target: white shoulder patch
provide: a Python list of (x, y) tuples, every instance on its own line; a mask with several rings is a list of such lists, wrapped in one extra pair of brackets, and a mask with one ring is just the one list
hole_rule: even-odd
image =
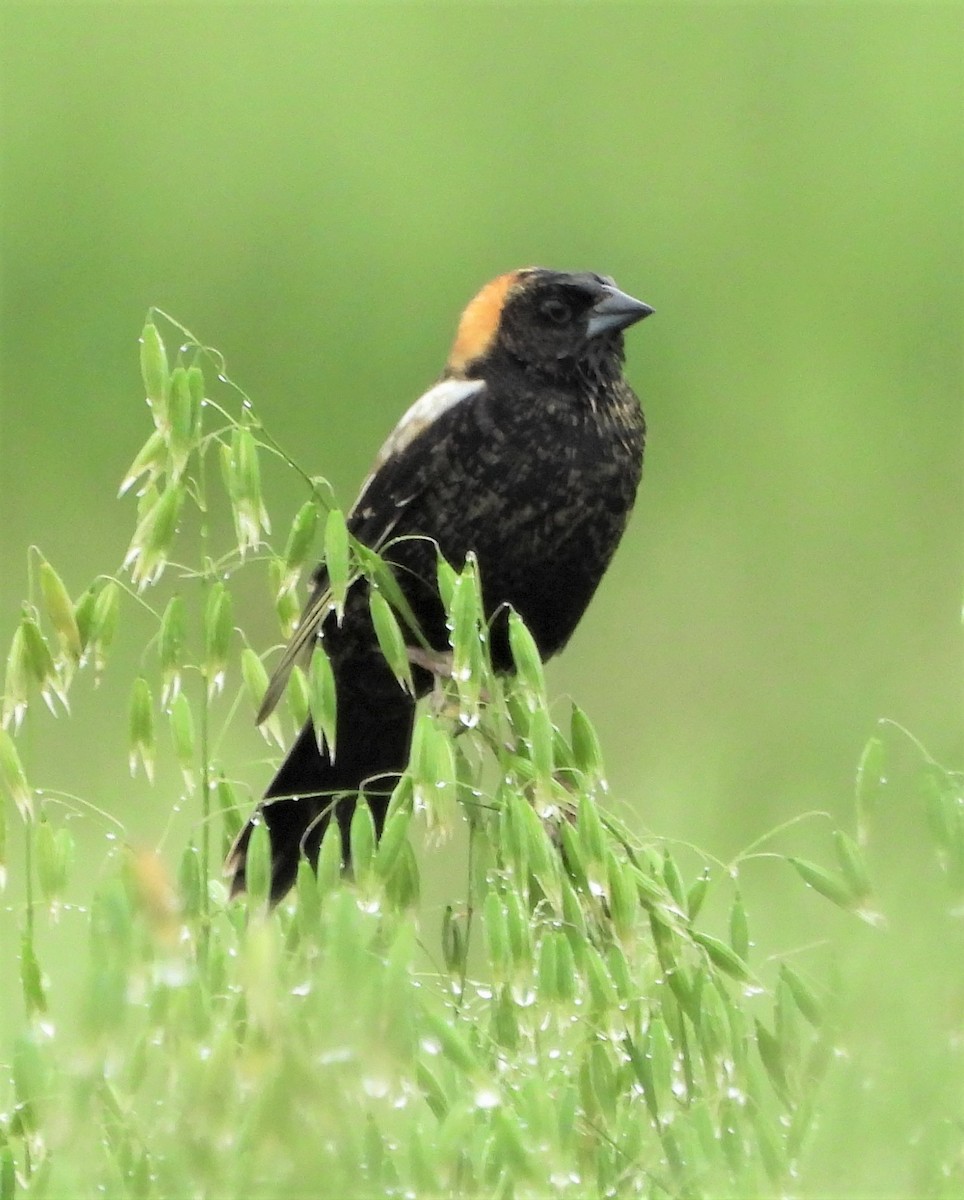
[(422, 395), (404, 414), (389, 437), (381, 448), (376, 458), (372, 473), (390, 458), (403, 452), (417, 437), (443, 414), (456, 405), (482, 392), (485, 387), (484, 381), (449, 379), (439, 382)]
[(364, 481), (352, 511), (364, 516), (363, 501), (369, 486), (381, 467), (390, 459), (401, 453), (425, 430), (429, 427), (443, 414), (456, 405), (482, 392), (486, 386), (483, 380), (446, 379), (436, 384), (426, 392), (405, 412), (392, 432), (380, 449), (370, 472)]

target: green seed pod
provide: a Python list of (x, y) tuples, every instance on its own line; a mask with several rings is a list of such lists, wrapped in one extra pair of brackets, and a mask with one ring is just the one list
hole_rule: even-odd
[(54, 831), (47, 818), (42, 818), (35, 826), (34, 834), (35, 864), (37, 878), (43, 898), (49, 903), (56, 893), (56, 866), (54, 860)]
[(672, 1067), (674, 1052), (665, 1023), (659, 1016), (653, 1016), (648, 1027), (644, 1049), (644, 1053), (649, 1062), (655, 1095), (660, 1109), (669, 1109), (672, 1101)]
[(207, 680), (209, 697), (219, 694), (223, 690), (231, 641), (234, 632), (232, 595), (221, 580), (216, 580), (210, 588), (205, 608), (204, 628), (205, 632), (205, 651), (204, 674)]
[(564, 864), (569, 877), (575, 886), (584, 893), (589, 891), (589, 886), (585, 858), (582, 846), (577, 833), (570, 821), (566, 820), (562, 822), (560, 826)]
[(540, 699), (545, 696), (545, 682), (543, 666), (535, 641), (519, 614), (512, 610), (509, 615), (509, 644), (519, 681), (533, 696)]
[(555, 765), (554, 769), (557, 776), (562, 776), (568, 780), (573, 779), (576, 772), (576, 766), (568, 740), (561, 728), (552, 724), (552, 758)]
[(139, 524), (157, 503), (161, 494), (160, 490), (153, 481), (146, 484), (137, 494), (136, 518)]
[(478, 643), (482, 612), (476, 571), (473, 557), (468, 555), (464, 568), (455, 581), (452, 591), (452, 602), (449, 614), (450, 639), (453, 650), (453, 675), (457, 681), (470, 678), (476, 647)]
[(446, 905), (443, 915), (441, 935), (441, 941), (443, 957), (446, 968), (450, 975), (457, 976), (463, 971), (466, 947), (462, 926), (451, 905)]
[(62, 896), (67, 884), (70, 866), (74, 856), (74, 842), (69, 830), (62, 828), (56, 829), (45, 819), (37, 823), (35, 844), (36, 854), (35, 862), (38, 882), (42, 896), (47, 904), (53, 904)]
[(530, 930), (530, 922), (518, 893), (513, 890), (505, 892), (504, 900), (505, 904), (506, 924), (512, 961), (516, 971), (527, 969), (532, 965), (532, 954)]
[(459, 1029), (452, 1024), (445, 1016), (439, 1013), (432, 1007), (426, 1005), (422, 1011), (421, 1017), (426, 1034), (438, 1042), (443, 1054), (456, 1068), (469, 1075), (474, 1075), (480, 1065), (468, 1042)]
[(166, 556), (175, 537), (179, 517), (184, 497), (184, 490), (171, 484), (165, 489), (152, 513), (153, 517), (145, 542), (148, 553), (153, 555)]
[(138, 452), (124, 476), (118, 491), (118, 497), (123, 496), (144, 475), (149, 476), (144, 487), (154, 484), (167, 463), (168, 451), (164, 435), (155, 429)]
[(505, 909), (499, 894), (494, 890), (490, 890), (486, 896), (483, 907), (483, 924), (490, 963), (495, 981), (499, 984), (505, 980), (509, 961), (509, 939)]
[(228, 442), (220, 442), (218, 456), (223, 485), (227, 496), (234, 508), (238, 500), (240, 491), (240, 485), (237, 474), (232, 444)]
[(395, 867), (406, 839), (411, 819), (411, 810), (400, 808), (387, 817), (382, 836), (378, 843), (374, 865), (375, 872), (382, 881), (387, 881)]
[(247, 892), (253, 906), (265, 903), (269, 899), (271, 878), (271, 855), (270, 836), (263, 820), (259, 819), (255, 824), (248, 846), (245, 863), (245, 883)]
[(60, 641), (64, 652), (74, 664), (78, 663), (82, 654), (82, 643), (72, 603), (68, 593), (60, 577), (48, 561), (41, 558), (39, 575), (45, 610)]
[(295, 583), (313, 547), (318, 521), (318, 507), (315, 501), (311, 500), (304, 503), (293, 520), (286, 545), (284, 556), (285, 573), (282, 586), (286, 591)]
[(400, 777), (391, 795), (386, 813), (386, 823), (398, 812), (405, 812), (409, 814), (413, 813), (413, 790), (411, 778), (408, 773), (404, 773)]
[(250, 646), (246, 646), (241, 652), (241, 677), (244, 681), (246, 691), (256, 712), (261, 706), (265, 694), (268, 690), (268, 673), (262, 661)]
[(15, 729), (19, 728), (29, 704), (29, 690), (31, 671), (28, 663), (26, 642), (22, 624), (19, 624), (14, 632), (7, 658), (2, 711), (2, 722), (4, 729), (12, 722)]
[(506, 1163), (507, 1178), (529, 1181), (534, 1177), (534, 1173), (527, 1134), (519, 1115), (503, 1107), (494, 1109), (492, 1124), (493, 1142), (493, 1160)]
[(576, 997), (577, 991), (577, 980), (574, 956), (569, 942), (565, 934), (560, 931), (552, 931), (549, 936), (556, 941), (556, 977), (555, 990), (559, 1001), (566, 1005), (572, 1004)]
[(415, 805), (424, 815), (428, 829), (438, 831), (444, 835), (450, 831), (455, 819), (455, 787), (457, 776), (454, 754), (449, 735), (438, 724), (432, 713), (427, 711), (417, 717), (413, 738), (410, 766)]
[(232, 844), (242, 825), (241, 804), (234, 786), (222, 773), (217, 782), (215, 791), (224, 826), (225, 839), (228, 844)]
[(687, 911), (687, 897), (686, 890), (677, 866), (668, 849), (664, 849), (662, 872), (663, 880), (675, 903), (683, 913)]
[(833, 832), (834, 845), (843, 876), (852, 894), (854, 902), (858, 904), (872, 895), (873, 890), (863, 853), (858, 846), (846, 833), (838, 829)]
[(536, 779), (546, 782), (552, 778), (554, 768), (553, 751), (553, 728), (548, 711), (542, 703), (538, 703), (531, 712), (529, 725), (528, 740), (531, 761)]
[(283, 638), (290, 639), (295, 631), (301, 612), (301, 608), (296, 591), (293, 587), (291, 590), (277, 592), (275, 596), (275, 611), (278, 619), (280, 632)]
[(501, 791), (501, 806), (497, 847), (503, 864), (511, 868), (520, 886), (525, 884), (528, 878), (528, 869), (526, 828), (521, 819), (521, 806), (527, 802), (517, 795), (515, 787), (512, 783)]
[(187, 371), (187, 382), (191, 397), (193, 414), (195, 419), (195, 425), (192, 436), (195, 441), (200, 438), (203, 424), (202, 412), (205, 401), (205, 382), (202, 367), (193, 364)]
[(743, 958), (738, 954), (725, 942), (708, 934), (698, 931), (693, 931), (692, 935), (693, 941), (704, 949), (711, 962), (725, 973), (738, 980), (745, 981), (749, 978), (749, 970)]
[(775, 1036), (759, 1020), (755, 1020), (756, 1043), (760, 1058), (774, 1088), (785, 1104), (789, 1099), (788, 1087), (781, 1045)]
[(186, 369), (178, 365), (172, 372), (170, 386), (168, 408), (168, 443), (170, 455), (170, 475), (175, 478), (181, 475), (194, 447), (194, 434), (196, 426), (196, 416), (193, 398)]
[(410, 843), (406, 840), (402, 844), (395, 866), (386, 884), (385, 892), (388, 903), (397, 910), (401, 910), (418, 907), (420, 896), (420, 883), (417, 862)]
[(450, 611), (458, 573), (440, 553), (437, 557), (437, 579), (440, 597), (446, 612)]
[(598, 952), (593, 946), (589, 945), (586, 949), (585, 960), (585, 972), (588, 985), (591, 1010), (596, 1015), (610, 1013), (618, 1007), (619, 1001), (613, 984), (605, 965)]
[(48, 1010), (48, 1003), (43, 976), (31, 936), (25, 932), (21, 939), (20, 971), (22, 992), (27, 1016), (31, 1018), (44, 1015)]
[(617, 944), (613, 943), (607, 947), (605, 959), (609, 974), (616, 988), (621, 1003), (628, 1004), (637, 998), (638, 990), (631, 977), (625, 954)]
[(710, 880), (710, 870), (706, 868), (688, 890), (685, 910), (690, 920), (694, 921), (698, 915), (706, 895)]
[(524, 742), (528, 740), (530, 722), (531, 718), (531, 709), (526, 696), (521, 690), (513, 687), (510, 681), (504, 681), (503, 692), (503, 700), (505, 712), (513, 740), (520, 742)]
[(587, 795), (581, 795), (579, 802), (577, 828), (580, 842), (585, 856), (588, 862), (596, 861), (601, 863), (605, 857), (605, 839), (602, 825), (596, 805)]
[(167, 557), (175, 536), (185, 493), (183, 487), (172, 480), (153, 503), (149, 505), (138, 523), (124, 562), (125, 567), (130, 566), (132, 578), (141, 588), (158, 580), (166, 564)]
[(798, 1060), (801, 1039), (800, 1016), (785, 978), (781, 974), (775, 985), (774, 1019), (775, 1035), (781, 1049), (781, 1056), (784, 1063), (792, 1064)]
[(141, 762), (148, 780), (153, 784), (156, 742), (155, 733), (153, 700), (148, 682), (141, 676), (134, 680), (129, 709), (129, 764), (131, 776), (136, 775), (137, 761)]
[(374, 821), (368, 803), (360, 797), (353, 814), (350, 829), (351, 862), (356, 880), (361, 881), (365, 880), (371, 872), (374, 860), (376, 838)]
[(645, 1102), (653, 1122), (660, 1126), (660, 1112), (650, 1056), (646, 1052), (644, 1037), (642, 1045), (638, 1044), (630, 1035), (626, 1034), (621, 1045), (627, 1055), (632, 1066), (636, 1077), (642, 1088)]
[(21, 761), (13, 740), (4, 728), (0, 728), (0, 781), (17, 808), (24, 821), (32, 821), (34, 816), (32, 794), (28, 786)]
[(151, 407), (155, 422), (160, 427), (166, 423), (166, 404), (169, 386), (169, 375), (167, 358), (164, 344), (155, 325), (149, 321), (143, 328), (140, 340), (140, 360), (142, 377), (147, 397)]
[(234, 431), (234, 457), (241, 495), (246, 498), (256, 510), (261, 504), (261, 481), (257, 442), (251, 429), (246, 426), (237, 426)]
[(308, 675), (308, 685), (309, 707), (320, 749), (327, 745), (330, 757), (334, 759), (336, 751), (337, 699), (333, 670), (322, 645), (316, 644), (311, 659)]
[[(245, 646), (241, 654), (241, 670), (243, 682), (255, 712), (259, 711), (269, 684), (268, 674), (260, 658), (251, 647)], [(263, 735), (269, 740), (275, 740), (282, 745), (281, 729), (275, 712), (259, 726)]]
[(88, 587), (82, 594), (74, 605), (74, 614), (82, 645), (85, 652), (91, 639), (94, 616), (95, 604), (102, 588), (98, 582)]
[(194, 778), (195, 737), (194, 722), (190, 704), (186, 696), (181, 692), (172, 702), (169, 712), (170, 725), (174, 750), (186, 782), (191, 786)]
[(181, 683), (181, 671), (184, 664), (184, 648), (186, 636), (186, 618), (183, 596), (175, 595), (169, 600), (161, 619), (158, 640), (158, 658), (163, 680), (162, 704), (166, 705), (179, 692)]
[(748, 961), (750, 945), (747, 916), (741, 894), (737, 891), (731, 910), (729, 924), (730, 943), (734, 951), (744, 962)]
[(357, 540), (350, 538), (350, 546), (355, 566), (387, 600), (405, 627), (409, 641), (427, 647), (427, 642), (422, 634), (417, 620), (396, 579), (390, 566), (376, 553)]
[(318, 935), (321, 910), (321, 900), (314, 871), (306, 858), (302, 856), (299, 860), (296, 877), (295, 890), (297, 898), (297, 914), (296, 919), (299, 933), (302, 938), (314, 938)]
[(573, 704), (570, 722), (570, 739), (575, 766), (589, 777), (602, 781), (604, 773), (602, 750), (596, 731), (586, 715), (577, 705)]
[(886, 752), (882, 740), (877, 737), (871, 737), (864, 747), (857, 769), (855, 789), (855, 800), (857, 819), (858, 841), (862, 845), (866, 840), (869, 820), (886, 786)]
[(734, 1176), (740, 1176), (744, 1171), (748, 1148), (741, 1132), (745, 1124), (745, 1120), (742, 1107), (735, 1099), (725, 1095), (720, 1104), (718, 1124), (720, 1141), (729, 1168)]
[(332, 509), (328, 514), (325, 527), (324, 542), (324, 559), (327, 571), (329, 584), (338, 621), (342, 620), (344, 613), (344, 605), (350, 580), (350, 569), (351, 565), (349, 537), (344, 515), (340, 509)]
[(700, 991), (699, 999), (695, 1007), (697, 1014), (699, 1038), (704, 1055), (709, 1059), (719, 1055), (727, 1050), (729, 1042), (729, 1025), (725, 1007), (717, 987), (711, 982)]
[[(561, 915), (573, 949), (578, 952), (585, 946), (589, 939), (586, 916), (570, 877), (560, 870), (559, 875), (559, 886), (561, 901)], [(565, 823), (564, 828), (569, 824)]]
[(786, 984), (798, 1009), (806, 1019), (813, 1027), (818, 1028), (823, 1024), (824, 1016), (824, 1007), (816, 994), (797, 972), (785, 963), (780, 966), (780, 977)]
[(532, 805), (522, 797), (514, 796), (510, 802), (516, 807), (518, 821), (524, 841), (524, 858), (532, 875), (537, 879), (550, 902), (558, 908), (561, 904), (561, 896), (558, 878), (558, 856), (547, 835), (545, 826)]
[(542, 938), (539, 945), (538, 954), (537, 976), (540, 1000), (545, 1004), (553, 1005), (561, 999), (558, 993), (557, 956), (557, 943), (549, 930)]
[(373, 624), (380, 649), (389, 667), (402, 687), (410, 694), (414, 695), (414, 685), (405, 642), (400, 626), (391, 607), (378, 590), (371, 590), (369, 594), (369, 605)]
[(491, 1033), (496, 1043), (508, 1050), (518, 1049), (520, 1034), (517, 1007), (513, 1001), (510, 989), (504, 986), (499, 992), (494, 1005), (490, 1010), (492, 1014)]
[(610, 914), (616, 934), (625, 943), (635, 934), (636, 917), (639, 910), (637, 891), (632, 873), (627, 865), (620, 863), (610, 850), (607, 854), (607, 877)]
[(238, 548), (242, 555), (260, 545), (262, 529), (270, 532), (270, 523), (263, 505), (256, 440), (250, 428), (237, 426), (233, 429), (229, 449), (221, 451), (222, 475), (232, 504)]
[(290, 715), (295, 724), (299, 727), (303, 726), (309, 718), (310, 712), (310, 702), (308, 682), (307, 678), (302, 668), (295, 663), (289, 677), (286, 693), (286, 699)]
[(341, 830), (337, 820), (331, 819), (322, 838), (317, 867), (318, 886), (320, 895), (324, 896), (331, 892), (340, 882), (344, 860), (344, 854)]
[(835, 904), (844, 909), (851, 909), (854, 905), (855, 898), (851, 890), (847, 885), (818, 865), (795, 857), (788, 857), (787, 861), (793, 866), (804, 881), (816, 891)]
[(485, 681), (491, 679), (491, 669), (487, 663), (483, 640), (484, 635), (481, 634), (471, 641), (457, 669), (453, 658), (453, 676), (459, 699), (459, 721), (464, 728), (476, 728), (481, 720), (483, 688), (492, 686)]
[[(204, 884), (200, 853), (194, 843), (188, 843), (181, 857), (178, 873), (178, 886), (183, 914), (189, 918), (196, 918), (202, 911), (203, 892)], [(247, 863), (250, 865), (250, 851)], [(250, 891), (250, 878), (247, 885)]]
[(25, 614), (20, 621), (23, 635), (24, 659), (29, 676), (38, 686), (52, 712), (55, 712), (51, 700), (51, 693), (57, 694), (66, 707), (66, 701), (56, 674), (56, 669), (53, 658), (45, 638), (35, 620), (29, 615)]

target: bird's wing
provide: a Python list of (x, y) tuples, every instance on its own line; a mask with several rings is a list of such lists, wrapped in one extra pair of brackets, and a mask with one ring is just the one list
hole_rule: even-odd
[[(457, 405), (481, 394), (486, 385), (480, 380), (443, 379), (422, 395), (404, 414), (380, 450), (347, 519), (349, 532), (363, 544), (377, 551), (397, 532), (407, 507), (426, 484), (424, 458), (412, 447), (442, 416)], [(270, 716), (284, 693), (292, 669), (296, 664), (307, 668), (317, 638), (330, 607), (331, 596), (325, 567), (322, 563), (313, 575), (312, 588), (298, 623), (272, 675), (256, 720), (259, 725)]]

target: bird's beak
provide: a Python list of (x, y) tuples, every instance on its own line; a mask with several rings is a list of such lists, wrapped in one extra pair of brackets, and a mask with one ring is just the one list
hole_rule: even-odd
[(601, 296), (591, 309), (587, 329), (588, 337), (592, 338), (606, 332), (623, 329), (648, 316), (655, 312), (653, 308), (610, 285), (604, 285)]

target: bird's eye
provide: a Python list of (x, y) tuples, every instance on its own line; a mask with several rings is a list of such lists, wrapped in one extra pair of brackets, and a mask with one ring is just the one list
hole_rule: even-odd
[(541, 306), (541, 313), (552, 323), (558, 325), (563, 325), (569, 322), (572, 316), (572, 310), (566, 302), (557, 298), (549, 298)]

